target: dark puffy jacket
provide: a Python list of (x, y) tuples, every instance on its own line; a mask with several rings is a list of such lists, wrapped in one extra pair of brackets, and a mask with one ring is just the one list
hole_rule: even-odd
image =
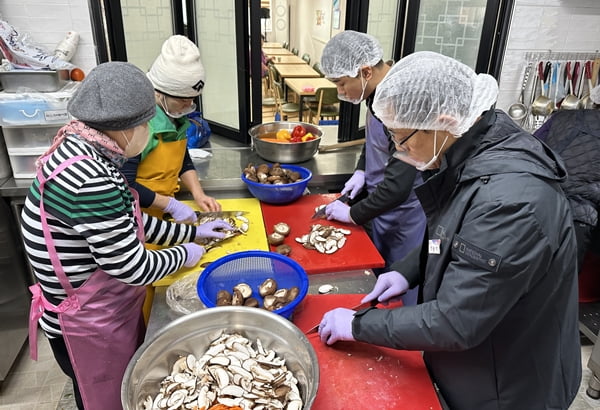
[(561, 156), (568, 171), (568, 177), (562, 186), (571, 205), (575, 221), (582, 222), (594, 227), (598, 225), (598, 211), (600, 207), (600, 148), (600, 110), (569, 110), (556, 112), (534, 135), (546, 142), (549, 146)]
[(416, 191), (428, 218), (428, 234), (421, 249), (391, 267), (404, 274), (412, 285), (422, 284), (420, 305), (395, 309), (372, 309), (359, 312), (353, 322), (353, 334), (357, 340), (407, 350), (423, 350), (425, 361), (434, 381), (452, 409), (466, 410), (567, 409), (577, 393), (581, 378), (575, 238), (570, 208), (560, 186), (566, 174), (562, 161), (544, 144), (515, 125), (507, 115), (499, 111), (490, 111), (450, 148), (444, 157), (440, 171), (427, 179)]

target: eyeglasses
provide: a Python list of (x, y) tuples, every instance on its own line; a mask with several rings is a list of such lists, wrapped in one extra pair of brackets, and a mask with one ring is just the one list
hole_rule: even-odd
[(398, 140), (395, 135), (393, 131), (392, 131), (386, 127), (384, 127), (384, 131), (387, 136), (398, 146), (402, 146), (404, 144), (414, 135), (418, 132), (421, 130), (415, 129), (408, 135), (399, 141)]

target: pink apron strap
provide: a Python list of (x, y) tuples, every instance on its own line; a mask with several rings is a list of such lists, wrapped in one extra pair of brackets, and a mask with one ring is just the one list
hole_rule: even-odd
[(40, 217), (42, 225), (42, 228), (50, 259), (58, 279), (61, 285), (69, 297), (73, 294), (74, 290), (70, 283), (58, 258), (57, 252), (49, 230), (46, 215), (43, 199), (44, 190), (44, 186), (47, 181), (53, 178), (71, 164), (83, 159), (93, 159), (92, 157), (85, 155), (79, 155), (68, 159), (62, 163), (46, 178), (43, 175), (41, 168), (38, 171), (37, 175), (40, 182), (39, 190), (40, 192)]
[(37, 175), (40, 183), (39, 187), (40, 195), (40, 217), (45, 241), (48, 249), (48, 253), (54, 270), (61, 285), (65, 290), (71, 302), (59, 307), (53, 305), (47, 301), (42, 292), (41, 285), (37, 283), (29, 288), (32, 294), (32, 301), (30, 309), (29, 326), (29, 334), (30, 356), (33, 360), (37, 360), (38, 355), (37, 340), (37, 327), (39, 320), (42, 316), (45, 309), (50, 311), (59, 312), (63, 310), (67, 307), (71, 308), (77, 303), (73, 288), (70, 283), (59, 260), (54, 244), (49, 231), (43, 200), (44, 186), (46, 182), (54, 177), (68, 166), (77, 161), (84, 159), (94, 159), (89, 156), (80, 155), (69, 159), (59, 165), (51, 174), (47, 179), (39, 168)]

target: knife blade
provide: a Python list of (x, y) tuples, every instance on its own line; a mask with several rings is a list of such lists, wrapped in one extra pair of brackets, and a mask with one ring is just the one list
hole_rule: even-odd
[[(357, 311), (368, 308), (373, 307), (374, 307), (380, 302), (376, 299), (373, 300), (368, 302), (365, 302), (350, 308), (352, 310)], [(317, 332), (318, 332), (319, 326), (321, 324), (316, 324), (318, 325), (314, 326), (307, 331), (306, 330), (305, 335), (311, 334)]]
[[(325, 217), (326, 207), (328, 204), (321, 207), (312, 215), (311, 219), (314, 219), (321, 218)], [(329, 203), (332, 203), (336, 201), (340, 201), (346, 204), (349, 200), (348, 194), (344, 194), (336, 199)]]
[[(230, 218), (230, 217), (234, 218), (238, 216), (241, 216), (248, 213), (247, 211), (221, 211), (207, 212), (195, 211), (195, 213), (199, 221), (202, 218)], [(174, 222), (173, 217), (168, 213), (163, 214), (163, 219), (167, 221)]]

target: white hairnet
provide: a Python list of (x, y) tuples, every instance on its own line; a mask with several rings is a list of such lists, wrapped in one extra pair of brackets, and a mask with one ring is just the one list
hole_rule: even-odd
[(375, 66), (383, 57), (383, 50), (379, 43), (373, 36), (359, 32), (348, 30), (340, 33), (331, 38), (326, 45), (322, 53), (321, 62), (321, 69), (327, 78), (338, 78), (346, 76), (353, 77), (357, 76), (361, 67), (370, 66)]
[(478, 117), (495, 103), (498, 93), (498, 83), (492, 76), (485, 74), (477, 74), (468, 66), (452, 58), (433, 52), (424, 51), (414, 53), (398, 61), (390, 70), (382, 81), (377, 87), (372, 107), (377, 117), (389, 128), (400, 129), (445, 130), (458, 137), (465, 133), (475, 122)]

